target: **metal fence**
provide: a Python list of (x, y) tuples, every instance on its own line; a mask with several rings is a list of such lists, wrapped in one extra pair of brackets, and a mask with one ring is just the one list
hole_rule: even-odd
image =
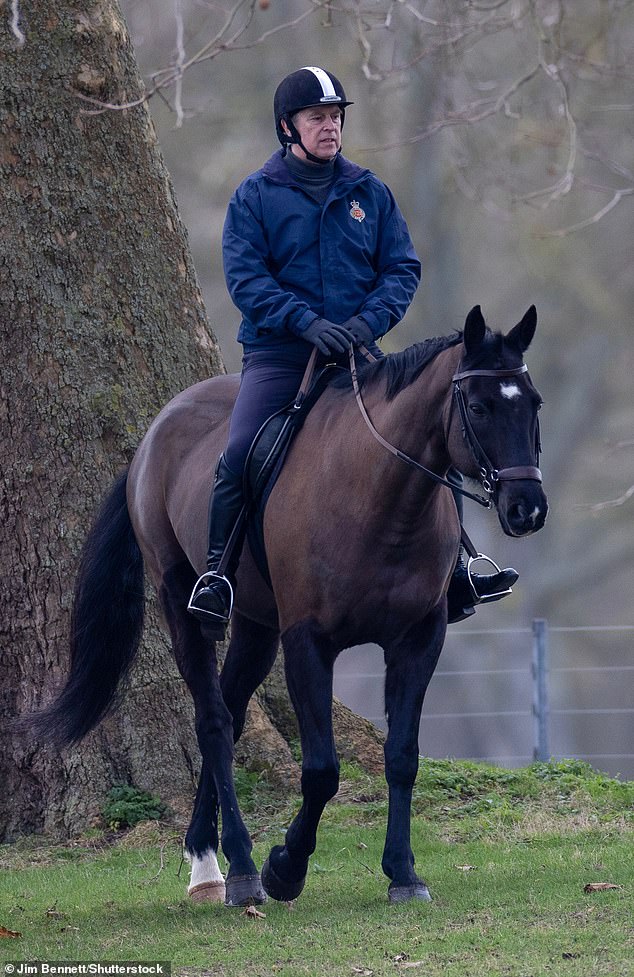
[[(450, 629), (440, 663), (429, 689), (421, 721), (420, 746), (424, 755), (463, 757), (514, 766), (540, 759), (567, 757), (585, 759), (609, 773), (634, 780), (634, 666), (631, 651), (634, 626), (594, 626), (558, 627), (538, 618), (527, 628), (473, 629)], [(348, 651), (340, 657), (335, 676), (335, 693), (351, 707), (385, 729), (382, 701), (383, 677), (382, 652), (373, 645)]]

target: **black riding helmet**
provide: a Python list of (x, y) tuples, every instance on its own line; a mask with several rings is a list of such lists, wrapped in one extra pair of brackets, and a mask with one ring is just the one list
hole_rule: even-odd
[[(313, 162), (322, 163), (326, 162), (307, 152), (300, 139), (299, 134), (292, 120), (292, 116), (303, 109), (313, 106), (337, 105), (342, 111), (342, 128), (345, 120), (345, 107), (351, 104), (346, 98), (343, 86), (334, 75), (320, 67), (306, 66), (286, 76), (279, 85), (274, 95), (274, 109), (276, 132), (283, 147), (297, 143)], [(286, 134), (282, 127), (282, 119), (286, 122), (291, 135)]]

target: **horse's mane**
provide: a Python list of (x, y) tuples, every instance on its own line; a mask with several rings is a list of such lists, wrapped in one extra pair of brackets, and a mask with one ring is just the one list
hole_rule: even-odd
[[(438, 354), (461, 343), (463, 338), (462, 332), (457, 332), (452, 335), (432, 338), (414, 344), (399, 352), (389, 354), (371, 363), (364, 362), (357, 370), (359, 385), (362, 389), (370, 383), (384, 381), (386, 400), (391, 400), (402, 390), (414, 382)], [(348, 370), (339, 374), (332, 383), (336, 387), (349, 387), (351, 382)]]

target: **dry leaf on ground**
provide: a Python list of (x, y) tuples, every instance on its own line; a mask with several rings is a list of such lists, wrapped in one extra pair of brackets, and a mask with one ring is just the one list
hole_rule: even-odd
[(622, 888), (622, 886), (608, 882), (598, 882), (594, 883), (589, 883), (584, 886), (584, 892), (589, 893), (608, 890), (617, 890)]
[(45, 911), (45, 915), (50, 918), (60, 919), (64, 917), (65, 914), (57, 910), (56, 904)]
[(243, 915), (253, 919), (262, 919), (266, 918), (266, 914), (260, 911), (254, 906), (250, 905), (245, 908)]

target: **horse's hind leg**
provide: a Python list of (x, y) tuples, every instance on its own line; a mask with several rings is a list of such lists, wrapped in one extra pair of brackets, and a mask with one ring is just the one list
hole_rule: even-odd
[(283, 635), (286, 677), (290, 697), (299, 723), (303, 757), (301, 785), (303, 800), (300, 810), (286, 832), (285, 844), (273, 847), (262, 870), (262, 882), (268, 894), (279, 901), (289, 901), (297, 897), (303, 889), (310, 856), (315, 851), (317, 828), (326, 803), (337, 793), (339, 782), (339, 767), (332, 727), (332, 694), (334, 654), (329, 638), (308, 621), (293, 628)]
[(254, 622), (235, 611), (232, 618), (231, 629), (231, 639), (220, 677), (220, 685), (224, 701), (232, 716), (234, 743), (238, 740), (243, 730), (248, 704), (253, 694), (269, 673), (275, 661), (279, 642), (279, 631)]
[(426, 689), (435, 669), (444, 639), (446, 625), (444, 609), (433, 611), (422, 623), (412, 627), (403, 640), (385, 648), (386, 673), (385, 688), (385, 704), (388, 723), (388, 733), (385, 744), (385, 772), (389, 790), (389, 809), (386, 839), (382, 862), (383, 870), (391, 881), (388, 891), (390, 902), (402, 902), (412, 899), (427, 900), (431, 898), (425, 882), (416, 874), (410, 840), (411, 803), (413, 787), (418, 769), (418, 736), (421, 712)]
[(252, 843), (239, 811), (233, 779), (233, 723), (221, 693), (214, 642), (205, 641), (199, 623), (185, 611), (195, 574), (188, 562), (184, 561), (165, 573), (160, 588), (160, 598), (171, 633), (175, 657), (180, 671), (194, 699), (196, 731), (203, 762), (201, 776), (192, 819), (185, 840), (186, 851), (192, 862), (192, 876), (190, 890), (194, 894), (220, 892), (220, 886), (214, 885), (222, 879), (215, 860), (218, 844), (218, 803), (222, 817), (222, 849), (229, 863), (225, 901), (227, 905), (243, 905), (262, 902), (265, 898), (258, 873), (251, 857)]

